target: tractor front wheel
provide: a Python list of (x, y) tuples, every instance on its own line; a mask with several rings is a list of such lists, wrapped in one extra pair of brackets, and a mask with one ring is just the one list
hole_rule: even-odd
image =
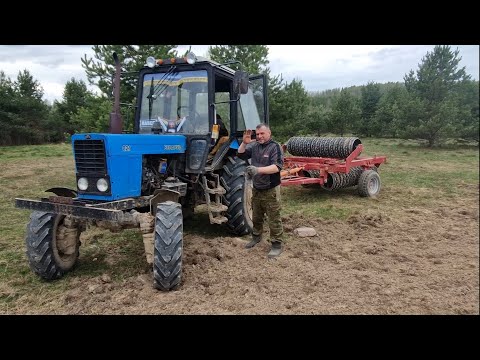
[(49, 280), (54, 280), (60, 278), (74, 267), (77, 261), (79, 255), (80, 237), (81, 230), (73, 224), (71, 220), (66, 218), (64, 215), (35, 211), (31, 213), (30, 222), (27, 227), (26, 246), (26, 253), (30, 267), (35, 273), (44, 279)]
[(153, 265), (154, 287), (163, 291), (175, 290), (180, 284), (182, 272), (183, 231), (183, 221), (181, 204), (171, 201), (167, 201), (158, 204), (156, 210), (154, 240), (154, 261)]

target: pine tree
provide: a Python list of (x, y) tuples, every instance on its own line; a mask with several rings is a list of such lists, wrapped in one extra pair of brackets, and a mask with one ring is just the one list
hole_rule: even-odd
[[(89, 84), (97, 86), (104, 96), (111, 98), (112, 96), (113, 85), (112, 81), (115, 73), (115, 66), (112, 54), (116, 52), (122, 65), (122, 72), (137, 72), (143, 67), (148, 56), (153, 56), (157, 58), (169, 58), (179, 56), (175, 49), (178, 45), (93, 45), (94, 58), (89, 58), (85, 55), (81, 60), (82, 66), (85, 70)], [(120, 101), (124, 103), (133, 104), (136, 96), (137, 77), (133, 76), (126, 76), (121, 79)]]
[(328, 123), (330, 132), (344, 136), (349, 131), (357, 127), (361, 115), (361, 111), (357, 103), (357, 101), (349, 92), (346, 88), (345, 88), (340, 91), (340, 95), (335, 98), (334, 101), (332, 111)]
[(380, 129), (378, 125), (374, 123), (374, 117), (378, 107), (381, 96), (381, 93), (379, 85), (373, 82), (369, 82), (366, 86), (362, 86), (360, 90), (361, 90), (360, 106), (361, 108), (361, 117), (357, 128), (357, 132), (359, 135), (370, 136), (374, 135), (377, 136), (380, 134)]
[(406, 88), (411, 97), (410, 106), (419, 106), (424, 109), (423, 116), (412, 118), (403, 125), (403, 137), (426, 139), (430, 147), (436, 143), (448, 137), (457, 137), (460, 132), (460, 123), (459, 118), (462, 112), (461, 105), (455, 95), (459, 88), (459, 85), (469, 80), (470, 76), (466, 74), (465, 67), (458, 68), (461, 58), (458, 50), (452, 51), (450, 47), (437, 45), (432, 52), (428, 52), (419, 65), (416, 75), (412, 69), (404, 78)]
[(227, 65), (235, 70), (239, 70), (241, 67), (251, 75), (263, 73), (267, 70), (269, 62), (268, 57), (268, 47), (265, 45), (216, 45), (208, 47), (208, 55), (210, 59), (219, 63), (226, 63), (230, 61), (238, 61), (242, 64), (234, 63)]
[(52, 116), (52, 122), (53, 122), (62, 127), (62, 133), (74, 134), (77, 130), (72, 121), (72, 117), (78, 113), (79, 109), (87, 106), (89, 97), (94, 96), (91, 92), (87, 90), (87, 86), (83, 80), (77, 81), (74, 77), (66, 83), (63, 93), (62, 100), (60, 101), (55, 101), (53, 105)]

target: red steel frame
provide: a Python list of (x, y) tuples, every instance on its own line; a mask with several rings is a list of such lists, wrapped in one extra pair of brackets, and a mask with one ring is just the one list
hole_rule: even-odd
[[(284, 168), (282, 172), (281, 186), (287, 186), (318, 183), (322, 185), (327, 181), (329, 173), (348, 173), (351, 167), (357, 167), (361, 166), (365, 169), (370, 169), (374, 166), (378, 167), (382, 163), (386, 162), (386, 156), (362, 157), (359, 156), (363, 149), (363, 145), (359, 144), (356, 148), (345, 160), (333, 158), (313, 157), (306, 157), (290, 156), (284, 158)], [(315, 170), (319, 171), (319, 177), (308, 177), (303, 174), (303, 170)]]

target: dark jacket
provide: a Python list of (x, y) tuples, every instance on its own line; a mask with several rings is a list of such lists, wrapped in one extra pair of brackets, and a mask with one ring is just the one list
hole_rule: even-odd
[(280, 145), (271, 138), (268, 142), (261, 144), (257, 142), (253, 142), (247, 145), (244, 153), (238, 153), (238, 157), (244, 160), (251, 159), (251, 165), (258, 167), (265, 167), (273, 164), (277, 166), (279, 170), (279, 172), (272, 174), (258, 174), (253, 177), (253, 185), (255, 189), (261, 190), (270, 189), (280, 185), (281, 181), (280, 176), (280, 171), (282, 170), (284, 161)]

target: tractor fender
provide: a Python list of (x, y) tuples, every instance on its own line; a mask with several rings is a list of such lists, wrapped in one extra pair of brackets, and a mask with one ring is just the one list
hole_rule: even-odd
[(57, 195), (58, 196), (69, 197), (73, 198), (77, 197), (77, 192), (74, 190), (68, 188), (60, 187), (54, 187), (56, 188), (51, 188), (44, 191), (47, 192), (51, 192)]
[(150, 211), (153, 216), (155, 216), (155, 213), (157, 208), (157, 204), (167, 201), (179, 202), (180, 193), (176, 191), (167, 189), (159, 189), (155, 190), (154, 195), (151, 199), (150, 202)]

